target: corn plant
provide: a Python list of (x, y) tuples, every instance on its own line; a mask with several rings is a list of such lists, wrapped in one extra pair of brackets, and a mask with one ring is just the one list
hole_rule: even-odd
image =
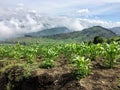
[(120, 48), (118, 43), (114, 42), (110, 44), (104, 44), (104, 48), (103, 53), (105, 57), (105, 61), (104, 59), (103, 64), (105, 67), (112, 68), (113, 68), (116, 62), (116, 59), (119, 58)]
[(0, 49), (0, 59), (3, 59), (5, 55), (5, 50), (2, 46)]
[(54, 61), (57, 56), (58, 55), (56, 50), (53, 48), (44, 48), (43, 53), (46, 58), (40, 65), (40, 68), (48, 68), (46, 69), (54, 67)]
[(36, 57), (37, 50), (31, 47), (26, 47), (24, 51), (24, 55), (27, 60), (27, 63), (31, 63), (31, 64), (35, 61)]
[(87, 57), (85, 56), (88, 56), (89, 50), (89, 46), (87, 44), (83, 43), (81, 43), (81, 44), (77, 46), (77, 54), (81, 56), (81, 57), (83, 56)]
[(88, 59), (85, 59), (85, 57), (75, 56), (73, 60), (74, 65), (73, 63), (73, 65), (75, 69), (73, 72), (74, 72), (74, 73), (77, 77), (77, 79), (80, 79), (86, 76), (90, 73), (91, 69), (90, 71), (90, 62), (92, 62)]
[(54, 60), (48, 58), (42, 62), (39, 67), (42, 68), (48, 69), (54, 67)]

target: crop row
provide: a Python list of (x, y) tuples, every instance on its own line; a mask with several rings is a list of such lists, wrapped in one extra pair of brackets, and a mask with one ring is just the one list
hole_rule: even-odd
[(19, 63), (23, 60), (27, 63), (31, 64), (37, 61), (37, 59), (41, 57), (45, 59), (40, 63), (40, 68), (49, 68), (54, 67), (54, 62), (58, 56), (59, 57), (61, 55), (65, 55), (65, 56), (68, 60), (71, 65), (75, 68), (75, 72), (76, 74), (80, 74), (83, 77), (89, 73), (90, 71), (90, 66), (89, 68), (90, 61), (95, 60), (96, 60), (96, 57), (101, 57), (103, 59), (102, 64), (103, 62), (103, 66), (110, 68), (115, 67), (113, 66), (117, 63), (117, 59), (119, 59), (120, 57), (120, 47), (119, 43), (115, 42), (113, 42), (109, 44), (105, 43), (99, 44), (90, 44), (86, 43), (76, 44), (77, 43), (68, 44), (50, 45), (44, 45), (36, 44), (28, 46), (20, 45), (21, 44), (11, 45), (0, 45), (0, 60), (4, 60), (2, 59), (7, 58), (9, 60), (17, 60), (15, 61)]

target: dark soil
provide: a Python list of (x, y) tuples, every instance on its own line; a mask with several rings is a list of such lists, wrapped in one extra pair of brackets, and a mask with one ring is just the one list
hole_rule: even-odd
[(31, 76), (28, 78), (22, 78), (24, 69), (21, 67), (15, 66), (9, 69), (7, 69), (5, 73), (0, 76), (0, 90), (6, 90), (6, 85), (9, 83), (11, 83), (10, 88), (11, 86), (11, 90), (120, 90), (120, 86), (118, 85), (119, 83), (118, 79), (120, 78), (120, 65), (116, 65), (113, 69), (107, 69), (102, 66), (100, 60), (96, 61), (93, 61), (92, 64), (93, 66), (91, 74), (84, 78), (80, 80), (76, 80), (74, 75), (71, 72), (72, 69), (69, 66), (67, 60), (64, 56), (61, 56), (55, 63), (56, 65), (57, 66), (51, 69), (37, 69), (31, 72)]

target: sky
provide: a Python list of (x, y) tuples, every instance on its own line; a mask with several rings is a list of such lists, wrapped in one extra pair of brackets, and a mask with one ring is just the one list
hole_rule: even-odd
[[(59, 27), (65, 27), (71, 30), (82, 31), (80, 30), (94, 26), (102, 26), (109, 29), (109, 28), (116, 27), (120, 27), (120, 0), (0, 0), (0, 40), (6, 39), (8, 39), (6, 38), (17, 37), (19, 33), (20, 35), (26, 33), (32, 32), (36, 32), (42, 30), (50, 28)], [(32, 16), (28, 13), (31, 12), (35, 15)]]
[(4, 13), (5, 11), (1, 9), (5, 8), (9, 8), (14, 9), (19, 6), (20, 7), (32, 9), (43, 14), (50, 15), (63, 16), (75, 18), (83, 18), (94, 19), (98, 19), (102, 20), (115, 22), (120, 21), (120, 0), (0, 0), (0, 13)]

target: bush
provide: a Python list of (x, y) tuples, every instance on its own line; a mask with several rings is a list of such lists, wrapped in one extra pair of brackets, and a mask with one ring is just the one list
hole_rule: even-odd
[(95, 37), (94, 38), (93, 42), (94, 44), (103, 43), (105, 41), (104, 38), (100, 37), (101, 36), (97, 36)]

